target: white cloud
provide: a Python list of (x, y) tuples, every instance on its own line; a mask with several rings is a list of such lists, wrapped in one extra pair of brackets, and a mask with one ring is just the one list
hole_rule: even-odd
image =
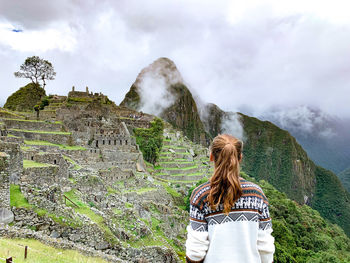
[[(17, 70), (27, 56), (38, 55), (52, 62), (57, 72), (57, 77), (47, 85), (48, 92), (66, 94), (74, 84), (79, 90), (88, 85), (92, 91), (102, 91), (119, 104), (141, 69), (159, 57), (168, 57), (176, 63), (186, 82), (204, 101), (216, 103), (225, 110), (232, 111), (249, 108), (256, 115), (276, 105), (286, 107), (305, 105), (316, 107), (330, 114), (349, 117), (348, 100), (350, 78), (349, 72), (350, 18), (347, 13), (349, 4), (345, 1), (271, 1), (237, 1), (163, 1), (151, 0), (142, 5), (136, 0), (109, 1), (105, 0), (46, 1), (42, 0), (25, 2), (0, 0), (0, 56), (2, 60), (0, 67), (0, 77), (5, 83), (3, 96), (8, 96), (26, 81), (13, 78), (13, 72)], [(6, 31), (4, 25), (24, 29), (21, 33)]]
[(53, 28), (49, 28), (42, 30), (24, 30), (20, 32), (14, 32), (13, 29), (16, 29), (12, 24), (8, 23), (0, 23), (0, 44), (7, 46), (15, 51), (22, 52), (40, 52), (40, 53), (55, 49), (66, 52), (72, 52), (76, 44), (76, 41), (74, 37), (74, 31), (70, 28), (66, 26), (62, 25), (58, 25)]

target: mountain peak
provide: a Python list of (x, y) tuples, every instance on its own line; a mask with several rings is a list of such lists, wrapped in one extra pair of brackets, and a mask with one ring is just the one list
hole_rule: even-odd
[(164, 81), (167, 87), (163, 87), (166, 88), (172, 85), (180, 83), (183, 83), (183, 79), (174, 62), (168, 58), (164, 57), (161, 57), (156, 60), (148, 66), (143, 69), (142, 70), (137, 77), (136, 81), (135, 81), (134, 85), (138, 87), (144, 83), (141, 82), (145, 82), (149, 79), (160, 79)]

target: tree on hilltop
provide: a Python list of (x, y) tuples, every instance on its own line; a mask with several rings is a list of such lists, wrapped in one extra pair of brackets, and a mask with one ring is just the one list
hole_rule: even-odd
[(42, 84), (39, 82), (42, 82), (43, 86), (43, 88), (45, 88), (47, 79), (48, 80), (54, 80), (56, 73), (52, 65), (49, 61), (42, 59), (37, 56), (33, 56), (31, 57), (27, 57), (27, 58), (24, 63), (20, 66), (20, 71), (14, 72), (15, 77), (26, 78), (30, 79), (34, 84)]

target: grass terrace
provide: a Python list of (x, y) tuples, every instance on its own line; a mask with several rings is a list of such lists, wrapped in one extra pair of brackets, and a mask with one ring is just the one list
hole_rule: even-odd
[(71, 135), (71, 132), (54, 131), (49, 131), (33, 130), (17, 129), (9, 129), (9, 131), (27, 132), (33, 133), (48, 134), (54, 134), (67, 135)]
[(25, 119), (21, 119), (11, 118), (3, 118), (3, 120), (12, 120), (16, 121), (29, 122), (44, 123), (47, 121), (39, 120), (27, 119), (29, 120)]
[(54, 165), (43, 163), (41, 163), (30, 160), (23, 160), (23, 168), (27, 168), (40, 167), (47, 167), (56, 166)]
[(26, 145), (43, 146), (48, 146), (59, 147), (60, 149), (67, 150), (85, 150), (87, 149), (81, 146), (72, 146), (60, 144), (55, 144), (47, 141), (33, 140), (24, 140), (24, 142)]
[[(0, 238), (0, 256), (1, 260), (11, 256), (16, 263), (35, 263), (39, 262), (44, 263), (49, 263), (53, 262), (58, 263), (78, 263), (82, 262), (89, 263), (106, 263), (108, 262), (100, 258), (92, 257), (88, 257), (74, 250), (57, 249), (46, 245), (36, 240), (30, 239), (16, 239)], [(25, 246), (28, 246), (28, 258), (24, 261), (24, 250)]]
[(63, 155), (63, 158), (69, 162), (74, 165), (74, 169), (77, 170), (81, 169), (82, 167), (72, 159), (69, 157), (65, 155)]

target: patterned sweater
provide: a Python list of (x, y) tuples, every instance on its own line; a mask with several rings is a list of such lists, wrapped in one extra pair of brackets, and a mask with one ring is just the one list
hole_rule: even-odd
[(187, 228), (188, 234), (186, 244), (186, 258), (187, 262), (224, 263), (269, 263), (273, 262), (274, 245), (274, 239), (271, 234), (272, 230), (272, 225), (268, 207), (268, 201), (260, 187), (255, 184), (240, 178), (242, 189), (242, 195), (235, 203), (228, 215), (223, 213), (223, 205), (220, 205), (216, 210), (212, 210), (206, 200), (210, 190), (210, 183), (207, 182), (199, 186), (193, 191), (190, 201), (190, 223)]

